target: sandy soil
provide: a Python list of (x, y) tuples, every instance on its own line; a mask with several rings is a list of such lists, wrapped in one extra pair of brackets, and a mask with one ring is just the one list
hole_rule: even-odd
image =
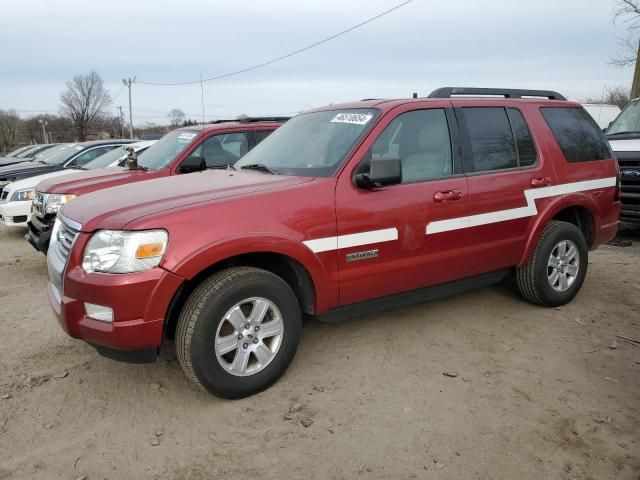
[(335, 325), (308, 322), (296, 360), (281, 381), (263, 394), (239, 401), (224, 401), (201, 393), (188, 382), (174, 358), (143, 366), (121, 364), (99, 357), (89, 346), (66, 337), (51, 315), (45, 292), (45, 259), (22, 239), (23, 232), (2, 228), (0, 238), (0, 479), (199, 479), (204, 478), (405, 479), (638, 479), (640, 475), (640, 348), (617, 338), (616, 334), (640, 339), (640, 234), (633, 234), (634, 245), (626, 248), (606, 246), (591, 255), (589, 275), (580, 295), (567, 307), (545, 310), (524, 303), (508, 284)]

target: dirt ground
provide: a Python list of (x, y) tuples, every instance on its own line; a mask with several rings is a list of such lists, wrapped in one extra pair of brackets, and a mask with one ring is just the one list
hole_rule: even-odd
[(296, 359), (284, 377), (265, 393), (234, 402), (205, 395), (190, 384), (173, 358), (148, 365), (128, 365), (101, 358), (88, 345), (68, 338), (55, 322), (46, 298), (46, 260), (23, 240), (23, 232), (1, 228), (0, 239), (0, 479), (202, 479), (206, 478), (327, 479), (640, 479), (640, 348), (615, 336), (640, 337), (640, 234), (630, 234), (635, 243), (629, 247), (606, 246), (591, 254), (588, 278), (580, 294), (570, 305), (557, 309), (542, 309), (523, 302), (509, 283), (452, 298), (374, 315), (342, 324), (307, 323)]

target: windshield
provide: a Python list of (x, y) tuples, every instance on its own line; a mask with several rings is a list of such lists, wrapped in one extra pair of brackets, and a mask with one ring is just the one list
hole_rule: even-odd
[(607, 135), (611, 135), (625, 133), (636, 133), (640, 134), (640, 102), (636, 101), (629, 104), (615, 120), (607, 130)]
[(90, 169), (105, 168), (109, 166), (113, 163), (119, 160), (128, 153), (125, 149), (125, 146), (119, 146), (89, 162), (82, 166), (85, 168)]
[(234, 165), (235, 169), (248, 168), (257, 165), (266, 167), (274, 173), (286, 175), (330, 177), (337, 171), (346, 156), (373, 123), (378, 111), (374, 109), (347, 109), (315, 112), (299, 115), (291, 119), (252, 150)]
[(17, 155), (29, 149), (33, 148), (34, 147), (30, 145), (28, 146), (24, 146), (17, 149), (7, 154), (6, 155), (7, 158), (16, 157), (17, 157)]
[(50, 156), (38, 159), (50, 165), (57, 165), (61, 164), (65, 162), (84, 148), (82, 146), (75, 144), (68, 144), (60, 147), (60, 148), (57, 152)]
[(51, 147), (43, 149), (36, 154), (34, 155), (34, 159), (37, 160), (42, 160), (51, 156), (61, 150), (59, 149), (65, 145), (52, 145)]
[(30, 147), (16, 155), (17, 158), (29, 158), (32, 152), (38, 150), (40, 147), (40, 145), (36, 145)]
[(138, 158), (138, 165), (153, 170), (163, 168), (173, 161), (177, 156), (189, 146), (198, 135), (199, 131), (191, 131), (177, 130), (167, 134), (146, 150), (143, 155)]

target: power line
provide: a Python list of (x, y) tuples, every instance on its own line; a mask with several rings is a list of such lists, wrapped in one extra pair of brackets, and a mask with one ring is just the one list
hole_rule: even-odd
[(152, 82), (136, 81), (140, 84), (154, 86), (169, 86), (190, 85), (202, 83), (226, 78), (261, 68), (288, 58), (306, 51), (330, 41), (354, 30), (378, 19), (414, 1), (412, 0), (407, 0), (383, 12), (360, 23), (338, 33), (325, 38), (319, 41), (282, 56), (269, 60), (260, 64), (244, 68), (243, 69), (220, 75), (198, 80), (190, 81), (162, 83), (158, 82)]
[(126, 86), (127, 85), (123, 85), (121, 89), (119, 91), (112, 99), (112, 101), (115, 101), (122, 92)]

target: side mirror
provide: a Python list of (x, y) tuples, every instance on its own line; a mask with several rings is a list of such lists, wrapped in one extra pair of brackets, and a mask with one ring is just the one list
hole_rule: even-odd
[(206, 170), (206, 163), (204, 158), (199, 156), (188, 156), (182, 163), (179, 168), (179, 173), (189, 173)]
[(402, 181), (402, 161), (398, 158), (392, 158), (390, 159), (372, 159), (370, 162), (370, 168), (368, 173), (364, 173), (356, 174), (354, 178), (355, 184), (358, 188), (369, 189), (379, 188), (390, 185), (400, 184)]

